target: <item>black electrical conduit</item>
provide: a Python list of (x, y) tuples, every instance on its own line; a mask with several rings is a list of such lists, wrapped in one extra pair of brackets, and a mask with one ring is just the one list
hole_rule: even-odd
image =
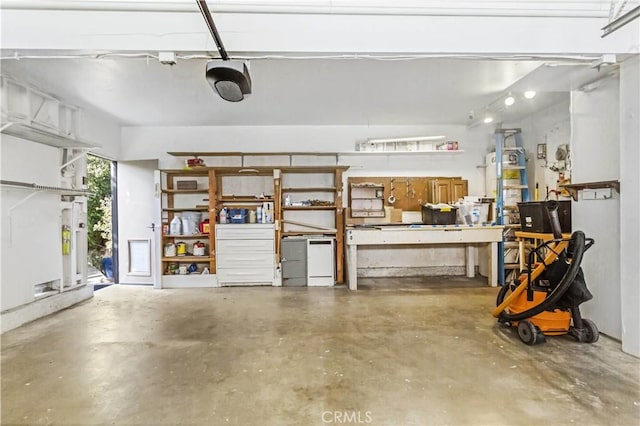
[[(586, 249), (585, 240), (585, 234), (581, 231), (575, 231), (571, 236), (570, 246), (573, 247), (572, 260), (566, 272), (560, 282), (551, 293), (549, 293), (543, 302), (529, 309), (519, 313), (511, 314), (504, 312), (500, 313), (499, 318), (503, 321), (520, 321), (536, 315), (548, 310), (553, 310), (559, 300), (570, 287), (578, 274), (584, 253)], [(558, 205), (557, 201), (546, 201), (545, 205), (548, 211), (552, 229), (555, 239), (562, 239), (562, 234), (557, 211)], [(502, 302), (509, 286), (505, 285), (498, 295), (498, 305)], [(560, 256), (558, 261), (564, 261), (564, 256)], [(531, 281), (527, 285), (532, 286)]]

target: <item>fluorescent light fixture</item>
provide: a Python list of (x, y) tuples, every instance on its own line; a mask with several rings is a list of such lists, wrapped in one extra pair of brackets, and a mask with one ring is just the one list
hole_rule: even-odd
[(536, 91), (530, 90), (524, 92), (524, 97), (527, 99), (533, 99), (536, 95)]
[(504, 101), (504, 104), (507, 106), (511, 106), (515, 103), (515, 99), (510, 93), (509, 96), (506, 97)]
[(444, 140), (447, 136), (441, 135), (439, 136), (423, 136), (415, 137), (401, 138), (379, 139), (369, 139), (368, 142), (371, 143), (381, 143), (404, 142), (412, 142), (427, 141), (431, 141)]

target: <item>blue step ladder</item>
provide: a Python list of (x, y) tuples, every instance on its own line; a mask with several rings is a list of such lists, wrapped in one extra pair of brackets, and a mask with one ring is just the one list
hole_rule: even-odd
[[(504, 225), (504, 189), (517, 189), (521, 191), (521, 198), (524, 203), (530, 201), (526, 163), (526, 156), (522, 141), (521, 129), (495, 129), (495, 150), (496, 156), (495, 160), (497, 189), (496, 190), (496, 223), (499, 225)], [(498, 257), (499, 285), (504, 286), (505, 282), (504, 241), (504, 232), (502, 241), (498, 243)], [(503, 178), (503, 172), (506, 170), (519, 170), (520, 185), (504, 185)], [(515, 165), (509, 164), (503, 165), (503, 154), (506, 152), (513, 152), (517, 157), (517, 161)], [(514, 145), (506, 148), (505, 143), (509, 137), (514, 137)]]

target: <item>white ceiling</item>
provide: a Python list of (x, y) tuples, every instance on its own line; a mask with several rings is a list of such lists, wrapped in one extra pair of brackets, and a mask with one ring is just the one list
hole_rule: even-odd
[[(212, 57), (213, 41), (193, 0), (138, 0), (130, 3), (107, 0), (60, 1), (54, 0), (3, 1), (2, 73), (35, 86), (68, 103), (100, 112), (127, 126), (274, 125), (390, 125), (471, 124), (470, 115), (477, 119), (488, 105), (506, 121), (512, 121), (566, 99), (569, 91), (598, 75), (587, 63), (609, 49), (624, 49), (625, 43), (603, 42), (598, 31), (612, 4), (607, 0), (541, 2), (537, 1), (489, 2), (399, 0), (395, 2), (341, 0), (267, 1), (224, 0), (211, 3), (222, 38), (232, 57), (249, 56), (253, 93), (240, 103), (224, 102), (207, 83), (204, 74), (207, 58)], [(501, 102), (509, 90), (516, 96), (531, 88), (539, 94), (531, 101), (519, 100), (507, 110)], [(176, 66), (162, 65), (154, 56), (161, 50), (175, 50), (179, 56)], [(563, 62), (561, 67), (544, 66), (551, 57)], [(391, 60), (392, 56), (403, 54), (404, 60)], [(568, 61), (577, 61), (581, 64), (568, 67)]]
[[(350, 125), (469, 124), (469, 112), (481, 113), (483, 107), (496, 100), (511, 87), (524, 90), (527, 78), (536, 77), (538, 96), (525, 107), (519, 103), (502, 114), (511, 119), (561, 101), (569, 88), (568, 84), (557, 85), (558, 75), (553, 76), (548, 94), (544, 87), (544, 73), (550, 71), (538, 61), (443, 59), (385, 60), (363, 59), (283, 59), (255, 60), (250, 62), (250, 74), (253, 81), (253, 93), (240, 103), (231, 103), (221, 100), (204, 78), (205, 59), (180, 60), (173, 66), (160, 64), (156, 59), (111, 57), (104, 59), (75, 58), (71, 59), (26, 59), (2, 61), (2, 72), (34, 85), (68, 102), (98, 110), (116, 118), (122, 125), (141, 126), (257, 125)], [(559, 67), (564, 72), (572, 71), (566, 67)]]

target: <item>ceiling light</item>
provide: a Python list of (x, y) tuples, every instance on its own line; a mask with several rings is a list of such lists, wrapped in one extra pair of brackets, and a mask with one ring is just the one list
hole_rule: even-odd
[(493, 117), (489, 115), (488, 115), (483, 119), (483, 123), (488, 124), (492, 122), (493, 122)]
[(524, 92), (524, 97), (527, 99), (531, 99), (535, 97), (536, 95), (536, 91), (530, 90)]
[(507, 106), (512, 106), (515, 102), (515, 98), (510, 94), (505, 98), (504, 103)]

